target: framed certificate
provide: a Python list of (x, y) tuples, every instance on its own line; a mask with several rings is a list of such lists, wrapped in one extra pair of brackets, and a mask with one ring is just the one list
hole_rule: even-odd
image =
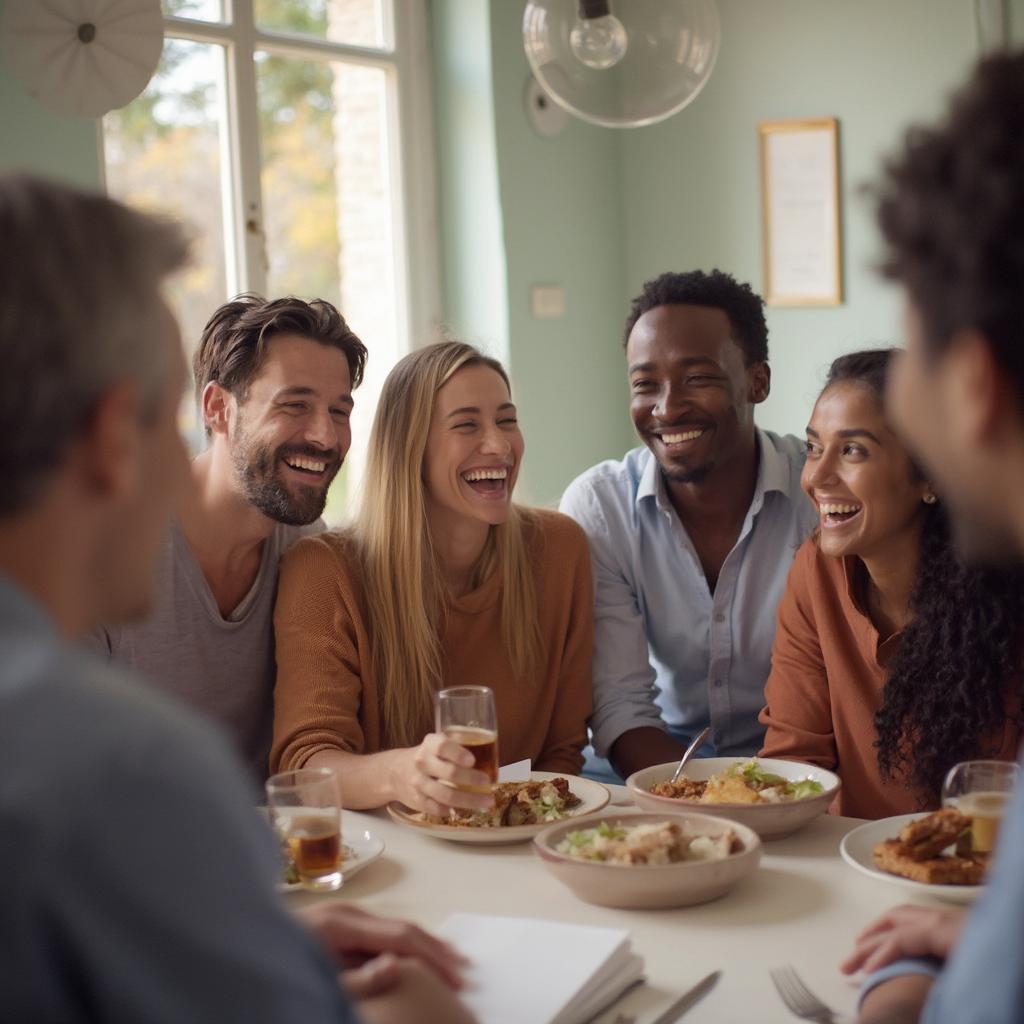
[(814, 306), (839, 305), (842, 301), (841, 239), (840, 234), (838, 121), (834, 118), (762, 122), (758, 125), (761, 175), (765, 296), (767, 304), (781, 306)]

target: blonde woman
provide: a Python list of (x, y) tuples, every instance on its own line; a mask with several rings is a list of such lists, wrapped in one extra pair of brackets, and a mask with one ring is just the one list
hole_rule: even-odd
[(433, 693), (452, 684), (488, 684), (495, 692), (502, 762), (531, 758), (536, 769), (575, 773), (580, 769), (591, 703), (592, 591), (589, 551), (582, 529), (560, 513), (518, 507), (511, 500), (525, 448), (502, 364), (463, 343), (445, 342), (414, 351), (397, 364), (384, 383), (372, 431), (362, 507), (353, 529), (300, 540), (282, 562), (275, 622), (278, 669), (271, 768), (275, 771), (303, 766), (332, 766), (342, 772), (347, 807), (370, 809), (395, 798), (416, 809), (439, 815), (449, 807), (488, 807), (491, 797), (453, 789), (448, 783), (479, 786), (486, 781), (466, 749), (433, 730)]

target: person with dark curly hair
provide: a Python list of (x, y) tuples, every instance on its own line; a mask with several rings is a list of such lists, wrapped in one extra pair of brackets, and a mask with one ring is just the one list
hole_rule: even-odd
[[(590, 724), (595, 752), (623, 776), (650, 765), (679, 759), (689, 741), (710, 724), (713, 737), (701, 754), (752, 755), (760, 746), (764, 731), (758, 721), (775, 628), (775, 613), (795, 551), (817, 518), (800, 491), (799, 478), (804, 458), (802, 440), (756, 429), (753, 409), (769, 395), (768, 339), (762, 299), (747, 285), (718, 270), (663, 274), (645, 284), (626, 320), (624, 337), (633, 424), (643, 444), (618, 461), (606, 461), (586, 471), (568, 487), (559, 506), (587, 531), (594, 563), (595, 604), (594, 709)], [(607, 778), (598, 756), (590, 758), (587, 773)]]
[[(945, 497), (958, 550), (974, 563), (1024, 565), (1024, 345), (1020, 309), (1024, 286), (1024, 51), (993, 56), (981, 62), (937, 125), (911, 129), (877, 192), (878, 219), (887, 247), (883, 269), (905, 292), (907, 349), (894, 368), (887, 397), (890, 419)], [(986, 891), (970, 914), (917, 906), (896, 908), (864, 929), (841, 967), (847, 973), (865, 970), (859, 1018), (863, 1024), (898, 1024), (920, 1020), (928, 1024), (1014, 1024), (1024, 1020), (1024, 946), (1019, 940), (1024, 911), (1024, 787), (1019, 787), (1003, 820)], [(971, 616), (969, 594), (961, 611)]]
[(762, 721), (768, 728), (761, 755), (806, 761), (840, 773), (843, 783), (834, 809), (845, 815), (874, 818), (939, 807), (942, 780), (954, 763), (975, 758), (1013, 760), (1021, 737), (1022, 631), (1024, 624), (1024, 572), (966, 568), (953, 550), (945, 509), (886, 421), (883, 406), (886, 377), (896, 349), (855, 352), (834, 360), (808, 425), (803, 487), (819, 513), (819, 528), (797, 554), (781, 604)]

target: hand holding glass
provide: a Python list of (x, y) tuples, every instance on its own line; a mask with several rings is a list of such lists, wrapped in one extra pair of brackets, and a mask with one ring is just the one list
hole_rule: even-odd
[(942, 801), (944, 806), (953, 806), (972, 819), (971, 834), (971, 853), (991, 853), (995, 846), (1000, 821), (1011, 799), (1019, 774), (1018, 765), (1014, 762), (988, 761), (970, 761), (957, 764), (948, 773), (942, 787)]
[(303, 887), (316, 892), (334, 891), (342, 886), (341, 797), (337, 776), (332, 769), (312, 768), (280, 773), (270, 777), (266, 783), (270, 821), (288, 852)]
[(493, 693), (487, 686), (462, 686), (441, 690), (435, 696), (436, 730), (463, 746), (474, 757), (473, 767), (487, 776), (492, 784), (482, 788), (462, 786), (457, 788), (473, 792), (489, 793), (498, 776), (497, 722)]

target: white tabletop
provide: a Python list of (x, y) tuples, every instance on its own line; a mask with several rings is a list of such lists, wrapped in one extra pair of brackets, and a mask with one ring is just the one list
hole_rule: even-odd
[[(610, 1024), (619, 1013), (634, 1015), (640, 1024), (652, 1019), (677, 995), (716, 968), (724, 972), (715, 989), (685, 1016), (685, 1024), (742, 1024), (749, 1021), (789, 1024), (797, 1020), (784, 1009), (770, 981), (769, 968), (792, 964), (820, 997), (842, 1014), (854, 1013), (857, 988), (836, 969), (858, 930), (889, 907), (914, 900), (914, 894), (858, 874), (841, 860), (838, 849), (841, 836), (862, 822), (824, 814), (791, 837), (766, 843), (760, 869), (720, 900), (694, 907), (656, 911), (614, 911), (581, 902), (545, 870), (528, 843), (508, 846), (467, 845), (423, 836), (390, 820), (384, 812), (344, 812), (345, 829), (368, 828), (387, 844), (384, 855), (350, 880), (337, 895), (377, 912), (434, 928), (454, 910), (628, 928), (635, 949), (645, 961), (648, 984), (630, 994), (601, 1020)], [(286, 898), (295, 905), (324, 898), (296, 892)], [(629, 803), (624, 789), (612, 786), (614, 802)]]

